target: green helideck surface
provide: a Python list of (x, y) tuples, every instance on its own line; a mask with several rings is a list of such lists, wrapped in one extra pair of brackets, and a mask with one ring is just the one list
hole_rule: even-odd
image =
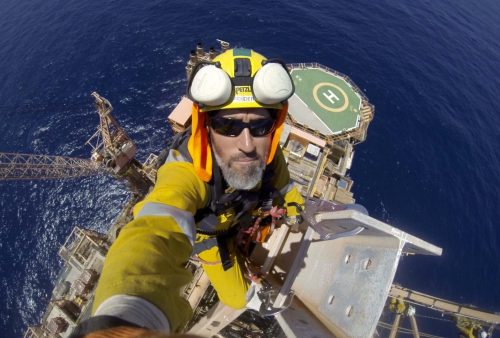
[(324, 69), (316, 68), (311, 68), (303, 69), (297, 68), (292, 70), (291, 73), (295, 86), (295, 95), (320, 119), (322, 124), (328, 128), (332, 134), (337, 134), (357, 128), (359, 125), (361, 101), (360, 97), (348, 83), (341, 77)]

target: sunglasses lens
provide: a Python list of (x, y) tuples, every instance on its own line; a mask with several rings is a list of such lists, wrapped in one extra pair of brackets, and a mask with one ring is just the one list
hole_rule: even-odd
[(270, 119), (261, 119), (252, 121), (248, 123), (242, 121), (237, 119), (233, 119), (218, 117), (214, 117), (210, 119), (210, 125), (213, 130), (217, 133), (221, 135), (234, 137), (240, 135), (245, 128), (249, 128), (251, 135), (255, 137), (259, 137), (267, 135), (273, 131), (274, 127), (274, 120)]
[(273, 130), (274, 126), (274, 120), (268, 119), (263, 119), (261, 120), (257, 120), (249, 127), (250, 131), (251, 134), (256, 137), (264, 136), (268, 134)]
[(210, 119), (210, 125), (215, 132), (221, 135), (228, 136), (234, 136), (238, 135), (241, 131), (241, 129), (238, 133), (237, 126), (235, 123), (236, 120), (234, 120), (223, 118), (219, 118), (215, 117)]

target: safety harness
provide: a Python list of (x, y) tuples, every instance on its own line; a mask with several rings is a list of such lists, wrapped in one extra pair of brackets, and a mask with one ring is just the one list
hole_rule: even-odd
[[(209, 199), (206, 207), (198, 210), (194, 216), (198, 233), (208, 236), (207, 239), (195, 243), (193, 250), (194, 259), (205, 264), (211, 264), (197, 257), (198, 254), (213, 247), (218, 246), (223, 269), (227, 270), (233, 266), (228, 247), (229, 242), (232, 238), (236, 238), (238, 246), (244, 255), (249, 255), (252, 240), (265, 241), (263, 237), (274, 228), (277, 219), (281, 218), (287, 211), (282, 207), (285, 203), (283, 196), (272, 184), (275, 173), (275, 159), (265, 169), (259, 190), (251, 191), (235, 190), (227, 186), (220, 169), (215, 161), (212, 179), (207, 183)], [(187, 145), (191, 132), (191, 127), (187, 130), (174, 136), (170, 143), (160, 156), (159, 163), (163, 164), (171, 150), (177, 150), (188, 161), (192, 161)], [(217, 230), (221, 218), (229, 212), (233, 214), (231, 226), (223, 230)], [(266, 225), (268, 230), (262, 234), (258, 232), (260, 227)]]

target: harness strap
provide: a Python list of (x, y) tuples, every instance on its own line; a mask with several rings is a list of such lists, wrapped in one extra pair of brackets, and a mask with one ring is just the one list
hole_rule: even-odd
[[(208, 250), (216, 246), (219, 248), (219, 253), (221, 260), (220, 262), (216, 262), (217, 264), (221, 263), (224, 271), (226, 271), (232, 267), (233, 263), (231, 259), (229, 250), (228, 245), (228, 239), (232, 238), (234, 234), (226, 234), (222, 235), (218, 235), (214, 237), (210, 237), (194, 244), (193, 249), (193, 255), (197, 255), (204, 251)], [(197, 260), (204, 264), (208, 263), (198, 257), (194, 260)]]
[(193, 246), (193, 255), (197, 255), (204, 251), (208, 250), (215, 246), (217, 246), (217, 242), (216, 237), (210, 237), (200, 242), (196, 242)]
[[(230, 252), (228, 246), (228, 240), (233, 238), (237, 232), (236, 227), (232, 227), (232, 228), (212, 234), (207, 238), (199, 242), (196, 242), (193, 246), (193, 254), (194, 260), (209, 265), (214, 264), (222, 264), (223, 269), (225, 271), (232, 267), (233, 263), (230, 256)], [(214, 246), (218, 246), (221, 260), (220, 262), (207, 262), (196, 256), (202, 252), (210, 249), (214, 247)]]
[(233, 263), (230, 257), (230, 255), (228, 247), (228, 237), (223, 235), (221, 236), (217, 236), (216, 238), (217, 244), (219, 248), (219, 252), (223, 269), (225, 272), (233, 266)]

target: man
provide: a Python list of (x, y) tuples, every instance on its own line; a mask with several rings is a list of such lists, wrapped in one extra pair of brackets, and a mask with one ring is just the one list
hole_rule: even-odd
[(124, 325), (136, 326), (169, 332), (182, 330), (191, 315), (190, 306), (178, 293), (192, 279), (191, 273), (183, 268), (190, 257), (200, 261), (222, 303), (237, 309), (245, 307), (249, 285), (236, 238), (245, 228), (260, 226), (257, 221), (279, 207), (286, 207), (288, 221), (298, 217), (297, 206), (303, 204), (302, 197), (292, 185), (283, 155), (278, 143), (287, 112), (287, 100), (293, 93), (293, 83), (285, 65), (279, 62), (266, 60), (263, 56), (249, 49), (238, 48), (224, 52), (209, 63), (197, 65), (189, 82), (188, 95), (193, 101), (191, 132), (170, 152), (165, 164), (159, 169), (154, 190), (134, 208), (134, 220), (124, 227), (108, 253), (96, 292), (91, 326), (95, 329)]

